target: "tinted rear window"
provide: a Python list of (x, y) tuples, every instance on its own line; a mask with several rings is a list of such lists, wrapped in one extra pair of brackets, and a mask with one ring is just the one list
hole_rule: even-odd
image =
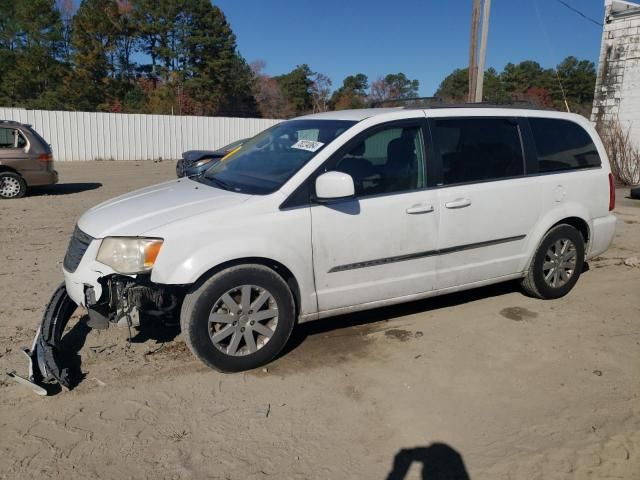
[(598, 152), (589, 134), (579, 125), (571, 121), (556, 119), (528, 118), (532, 129), (538, 156), (539, 172), (550, 172), (595, 167), (600, 167), (601, 161)]
[(443, 181), (445, 185), (469, 182), (483, 181), (520, 176), (524, 175), (524, 163), (520, 137), (516, 120), (505, 118), (444, 118), (434, 120), (432, 124), (433, 143), (442, 160), (443, 172)]

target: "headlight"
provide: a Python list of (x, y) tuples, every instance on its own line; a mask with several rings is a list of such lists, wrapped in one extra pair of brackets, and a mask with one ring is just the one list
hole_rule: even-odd
[(97, 261), (109, 266), (119, 273), (126, 274), (132, 274), (148, 272), (152, 269), (163, 243), (163, 239), (151, 238), (119, 237), (108, 237), (102, 240), (97, 256)]
[(203, 159), (196, 162), (193, 165), (194, 168), (200, 167), (209, 163), (214, 159), (210, 158), (206, 158), (208, 159)]

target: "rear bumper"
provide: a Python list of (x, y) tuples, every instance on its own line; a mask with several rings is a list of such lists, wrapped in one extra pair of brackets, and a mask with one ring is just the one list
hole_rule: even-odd
[(590, 244), (590, 249), (587, 257), (590, 258), (594, 257), (603, 253), (607, 250), (612, 242), (615, 235), (616, 217), (612, 214), (607, 215), (609, 216), (597, 218), (593, 220), (593, 229)]
[(56, 170), (48, 171), (42, 170), (44, 171), (34, 171), (26, 172), (23, 176), (28, 186), (41, 186), (52, 185), (58, 183), (58, 173)]

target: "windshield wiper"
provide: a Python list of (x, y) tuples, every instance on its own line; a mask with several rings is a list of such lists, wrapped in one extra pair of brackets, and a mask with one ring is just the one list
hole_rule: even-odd
[(203, 176), (205, 177), (200, 177), (202, 178), (213, 183), (216, 186), (224, 190), (225, 190), (229, 191), (234, 190), (232, 186), (227, 183), (214, 177), (209, 177)]

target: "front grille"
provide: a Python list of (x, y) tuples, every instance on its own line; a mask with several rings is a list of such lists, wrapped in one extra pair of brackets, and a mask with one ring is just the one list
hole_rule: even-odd
[(75, 272), (81, 260), (89, 245), (94, 239), (90, 236), (82, 231), (76, 226), (70, 241), (63, 263), (65, 270), (71, 273)]

